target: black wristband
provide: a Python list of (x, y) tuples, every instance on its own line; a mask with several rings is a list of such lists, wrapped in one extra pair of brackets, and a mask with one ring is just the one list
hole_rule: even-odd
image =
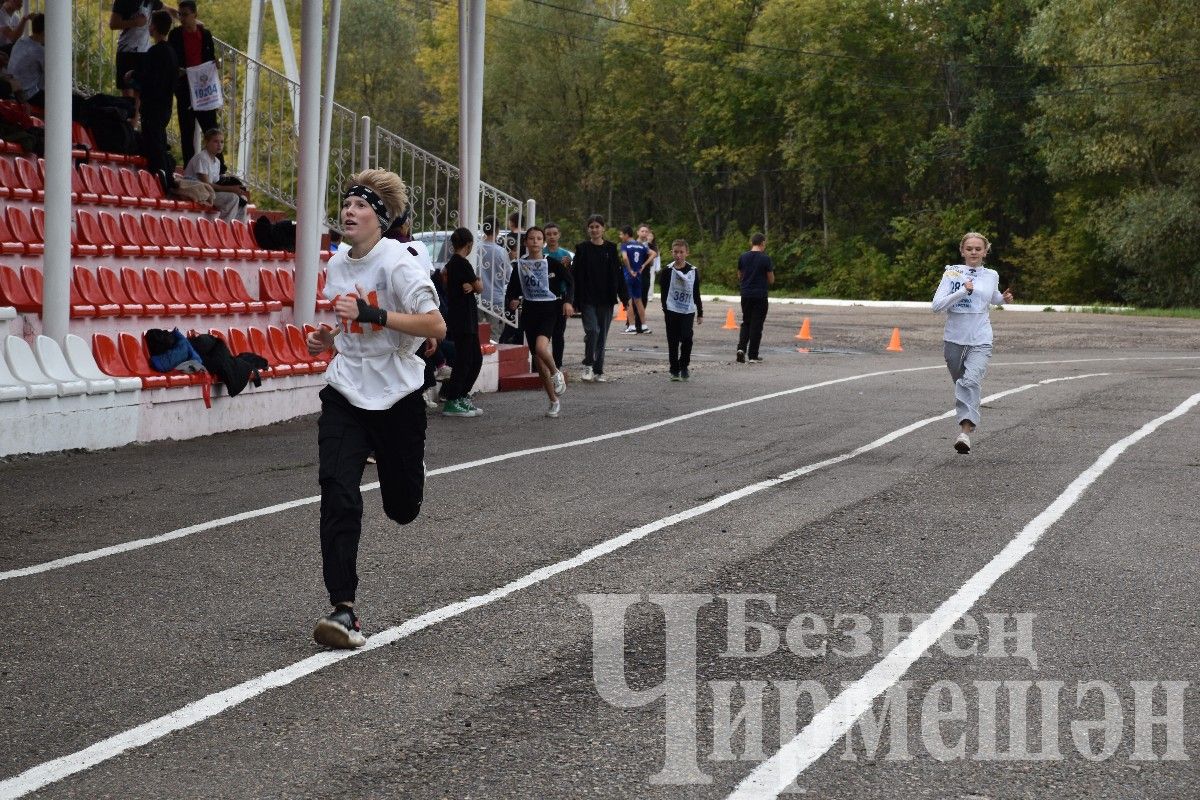
[(356, 322), (372, 324), (385, 327), (387, 320), (387, 312), (384, 310), (369, 304), (361, 298), (356, 298), (358, 309), (358, 315), (355, 320)]

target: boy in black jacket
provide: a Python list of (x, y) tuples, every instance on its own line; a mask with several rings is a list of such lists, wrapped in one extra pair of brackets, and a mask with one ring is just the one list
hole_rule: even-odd
[(587, 220), (588, 241), (577, 244), (573, 265), (576, 307), (580, 309), (585, 337), (584, 372), (580, 379), (586, 382), (607, 382), (604, 372), (605, 344), (615, 305), (625, 302), (625, 287), (622, 275), (623, 268), (615, 244), (604, 239), (605, 224), (602, 215), (593, 215)]

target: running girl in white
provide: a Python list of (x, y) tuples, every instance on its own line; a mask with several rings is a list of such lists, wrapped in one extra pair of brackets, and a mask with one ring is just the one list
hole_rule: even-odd
[(947, 312), (944, 334), (944, 357), (951, 376), (955, 383), (956, 419), (961, 429), (953, 447), (960, 453), (969, 453), (971, 448), (969, 434), (974, 431), (980, 420), (981, 385), (991, 356), (993, 337), (989, 314), (991, 304), (1002, 305), (1013, 301), (1011, 290), (998, 291), (999, 277), (997, 272), (983, 266), (983, 261), (990, 249), (990, 242), (980, 233), (969, 232), (960, 239), (960, 248), (965, 264), (947, 266), (932, 302), (932, 310), (937, 313)]
[(374, 451), (385, 515), (404, 526), (420, 514), (424, 483), (425, 404), (421, 395), (425, 365), (418, 352), (428, 339), (444, 339), (446, 330), (433, 283), (415, 248), (382, 235), (408, 206), (407, 188), (395, 173), (374, 169), (353, 175), (345, 193), (340, 214), (347, 251), (335, 253), (329, 261), (324, 296), (331, 301), (340, 324), (336, 332), (321, 328), (308, 335), (309, 352), (315, 354), (332, 347), (337, 351), (325, 374), (328, 385), (320, 393), (322, 405), (318, 428), (321, 511), (320, 534), (324, 581), (334, 611), (316, 622), (314, 640), (329, 647), (356, 648), (366, 643), (354, 606), (358, 577), (356, 569), (363, 505), (359, 487), (368, 455)]

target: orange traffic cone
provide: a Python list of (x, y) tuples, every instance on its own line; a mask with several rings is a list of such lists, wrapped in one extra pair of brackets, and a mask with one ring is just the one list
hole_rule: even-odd
[(794, 338), (798, 340), (811, 341), (810, 322), (809, 318), (804, 318), (798, 334)]
[(621, 322), (627, 322), (628, 320), (626, 309), (624, 304), (619, 304), (617, 314), (614, 321)]
[(731, 308), (727, 310), (727, 315), (725, 323), (722, 328), (724, 330), (736, 330), (739, 328), (735, 318), (733, 309)]
[(886, 350), (890, 352), (902, 352), (903, 350), (900, 338), (900, 331), (898, 327), (894, 327), (889, 344)]

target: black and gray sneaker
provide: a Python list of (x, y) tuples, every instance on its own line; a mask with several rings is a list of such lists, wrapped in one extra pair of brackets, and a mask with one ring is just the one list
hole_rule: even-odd
[(736, 363), (745, 363), (746, 360), (745, 355), (745, 351), (741, 350), (737, 350), (736, 355)]
[(313, 635), (315, 641), (330, 648), (345, 649), (351, 649), (361, 647), (366, 644), (366, 638), (361, 632), (361, 623), (352, 608), (347, 606), (337, 606), (332, 613), (318, 620), (314, 630)]

